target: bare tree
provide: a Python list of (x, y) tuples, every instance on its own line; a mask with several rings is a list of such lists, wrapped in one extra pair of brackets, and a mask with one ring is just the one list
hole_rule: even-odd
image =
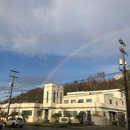
[(65, 117), (67, 117), (66, 113), (66, 109), (67, 111), (68, 107), (62, 107), (61, 105), (60, 109), (62, 110), (63, 116), (63, 125), (65, 124), (64, 120), (65, 122)]
[(15, 117), (17, 114), (18, 116), (18, 113), (15, 107), (11, 112), (12, 113), (8, 116)]
[(81, 125), (82, 124), (84, 123), (84, 117), (86, 113), (84, 112), (86, 111), (81, 111), (76, 117), (76, 119), (78, 119)]

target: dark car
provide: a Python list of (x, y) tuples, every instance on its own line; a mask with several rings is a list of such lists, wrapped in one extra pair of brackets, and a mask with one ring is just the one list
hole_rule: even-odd
[(0, 121), (0, 129), (4, 128), (3, 127), (3, 121)]

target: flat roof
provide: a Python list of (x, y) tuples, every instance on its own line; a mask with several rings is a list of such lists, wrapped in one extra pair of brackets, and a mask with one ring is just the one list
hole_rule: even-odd
[(90, 91), (83, 91), (73, 92), (69, 92), (68, 91), (67, 96), (72, 95), (89, 95), (93, 94), (106, 93), (115, 92), (119, 92), (121, 90), (119, 89), (112, 89), (108, 90), (104, 90)]

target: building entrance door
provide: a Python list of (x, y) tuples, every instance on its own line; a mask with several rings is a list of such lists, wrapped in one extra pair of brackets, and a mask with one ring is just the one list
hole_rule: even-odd
[(87, 111), (87, 118), (88, 124), (91, 124), (91, 111)]
[(48, 111), (50, 110), (46, 109), (45, 110), (45, 117), (44, 118), (47, 122), (48, 118)]
[(125, 117), (124, 113), (120, 112), (118, 112), (118, 116), (119, 126), (124, 127), (125, 127)]

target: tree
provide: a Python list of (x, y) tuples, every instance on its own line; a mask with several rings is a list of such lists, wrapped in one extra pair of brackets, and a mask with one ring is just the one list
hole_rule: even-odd
[(17, 109), (14, 109), (9, 116), (14, 117), (19, 114), (18, 113), (16, 110)]
[(70, 118), (72, 117), (71, 114), (67, 113), (66, 116), (67, 118), (68, 116), (69, 122), (70, 124)]
[(27, 122), (28, 118), (29, 118), (27, 114), (22, 114), (22, 119), (23, 117), (24, 122)]
[(2, 109), (0, 106), (0, 118), (3, 117), (1, 118), (6, 118), (6, 112), (3, 110)]
[(61, 114), (59, 113), (54, 113), (52, 116), (53, 119), (54, 117), (55, 121), (55, 122), (59, 122), (59, 117), (61, 117)]
[(83, 125), (84, 120), (84, 116), (87, 114), (83, 111), (81, 111), (76, 117), (76, 119), (78, 119), (81, 125), (82, 123)]

